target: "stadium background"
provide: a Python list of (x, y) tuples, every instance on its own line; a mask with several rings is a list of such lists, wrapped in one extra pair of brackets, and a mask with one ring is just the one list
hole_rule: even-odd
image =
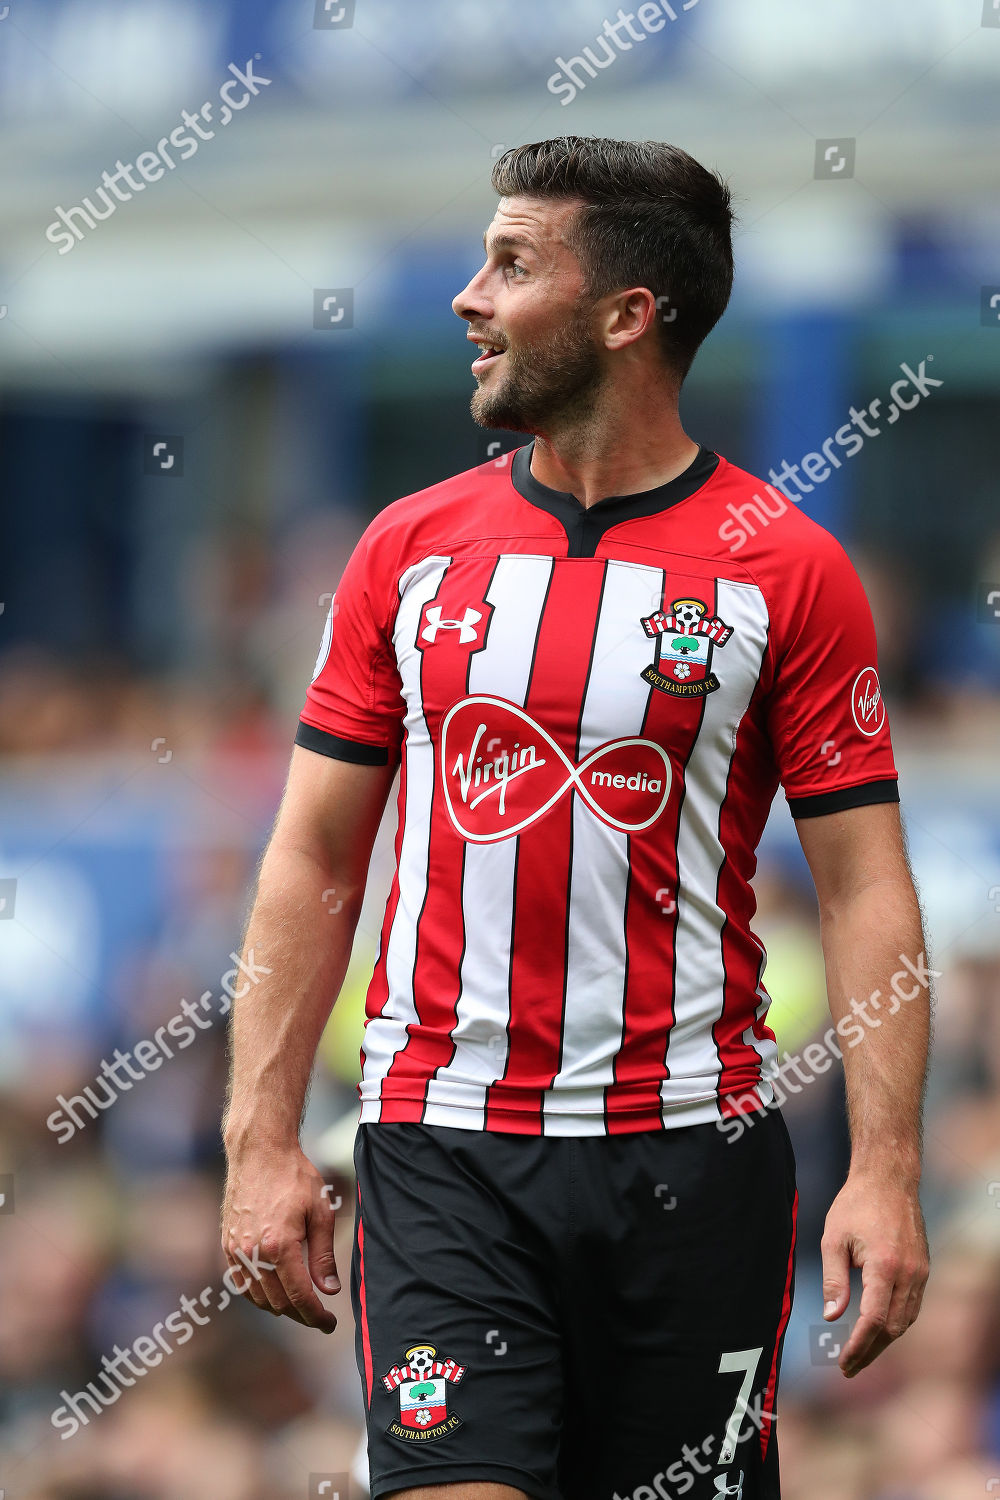
[[(361, 1411), (345, 1295), (332, 1340), (234, 1302), (67, 1441), (51, 1426), (52, 1411), (99, 1374), (101, 1355), (146, 1335), (181, 1299), (220, 1284), (218, 1115), (224, 1080), (223, 996), (255, 863), (274, 813), (331, 592), (360, 529), (387, 502), (497, 453), (469, 418), (469, 354), (449, 301), (480, 262), (480, 235), (492, 215), (491, 162), (505, 146), (568, 132), (673, 140), (732, 179), (741, 218), (735, 298), (690, 376), (681, 408), (691, 434), (759, 475), (814, 450), (897, 380), (903, 363), (940, 381), (800, 501), (851, 551), (874, 605), (912, 855), (940, 977), (936, 1054), (928, 1097), (926, 1205), (934, 1265), (921, 1319), (907, 1337), (852, 1383), (834, 1368), (838, 1332), (821, 1325), (817, 1255), (823, 1215), (847, 1162), (839, 1067), (802, 1086), (785, 1108), (798, 1153), (802, 1202), (798, 1296), (786, 1339), (780, 1436), (786, 1500), (955, 1500), (1000, 1491), (1000, 607), (996, 400), (1000, 383), (999, 0), (830, 0), (687, 0), (582, 83), (569, 103), (546, 84), (615, 18), (599, 1), (463, 0), (146, 0), (11, 0), (0, 20), (0, 505), (0, 1492), (9, 1500), (296, 1500), (343, 1491), (356, 1456)], [(814, 898), (781, 796), (766, 834), (757, 886), (778, 1044), (795, 1054), (826, 1024)], [(383, 828), (348, 986), (324, 1040), (304, 1140), (345, 1194), (335, 1127), (351, 1107), (361, 1006), (388, 875)], [(186, 160), (151, 178), (61, 254), (46, 228), (210, 99), (249, 59), (264, 85)], [(200, 1004), (198, 1035), (61, 1143), (45, 1120), (110, 1060), (180, 1012)], [(342, 1216), (339, 1263), (346, 1274), (351, 1222)]]

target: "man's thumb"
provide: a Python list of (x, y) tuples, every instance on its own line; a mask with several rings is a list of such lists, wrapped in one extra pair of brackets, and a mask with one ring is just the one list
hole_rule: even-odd
[(307, 1228), (307, 1255), (309, 1270), (315, 1285), (328, 1292), (338, 1292), (341, 1288), (334, 1255), (334, 1231), (335, 1217), (331, 1207), (331, 1202), (325, 1193), (309, 1218)]
[(831, 1249), (823, 1249), (823, 1317), (828, 1320), (833, 1320), (841, 1316), (846, 1309), (850, 1299), (850, 1260), (845, 1246), (841, 1244)]

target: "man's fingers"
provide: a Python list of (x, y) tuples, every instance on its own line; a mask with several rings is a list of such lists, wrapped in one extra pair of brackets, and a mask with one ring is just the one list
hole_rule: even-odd
[(864, 1353), (856, 1360), (844, 1367), (844, 1374), (850, 1378), (869, 1365), (895, 1340), (883, 1330), (874, 1337)]
[(900, 1337), (915, 1320), (919, 1312), (927, 1277), (923, 1265), (905, 1264), (901, 1268), (869, 1261), (862, 1269), (863, 1287), (859, 1319), (844, 1350), (840, 1363), (845, 1374), (851, 1376), (871, 1363), (890, 1344)]
[(886, 1267), (872, 1259), (867, 1259), (862, 1268), (863, 1288), (858, 1319), (842, 1354), (840, 1364), (845, 1374), (853, 1374), (876, 1356), (869, 1353), (873, 1344), (887, 1328), (894, 1287), (895, 1278)]
[(300, 1314), (286, 1295), (279, 1278), (258, 1260), (255, 1265), (247, 1254), (246, 1261), (230, 1258), (230, 1264), (235, 1271), (231, 1280), (237, 1291), (261, 1310), (275, 1316), (288, 1316), (306, 1326), (313, 1326), (308, 1319)]
[(230, 1281), (237, 1292), (261, 1310), (276, 1316), (287, 1315), (309, 1327), (307, 1320), (298, 1314), (286, 1295), (279, 1278), (275, 1275), (276, 1265), (261, 1255), (261, 1246), (237, 1247), (231, 1242), (225, 1252), (232, 1268)]
[(899, 1275), (893, 1288), (885, 1324), (885, 1331), (891, 1341), (899, 1338), (909, 1325), (909, 1309), (911, 1297), (912, 1278), (905, 1275)]
[(870, 1351), (877, 1340), (884, 1335), (884, 1322), (879, 1318), (861, 1316), (860, 1315), (842, 1352), (839, 1363), (845, 1375), (853, 1375), (867, 1364), (871, 1356)]
[(850, 1271), (855, 1265), (862, 1271), (862, 1292), (858, 1318), (840, 1354), (839, 1365), (845, 1376), (852, 1376), (869, 1364), (913, 1323), (919, 1311), (929, 1269), (926, 1236), (916, 1191), (880, 1174), (852, 1172), (828, 1213), (822, 1242), (824, 1318), (841, 1318), (850, 1304)]
[(275, 1316), (287, 1316), (308, 1326), (307, 1320), (298, 1314), (286, 1295), (278, 1277), (272, 1273), (261, 1271), (258, 1286), (264, 1299), (256, 1304)]
[(337, 1318), (326, 1308), (315, 1290), (313, 1279), (325, 1291), (340, 1290), (333, 1250), (333, 1206), (318, 1172), (306, 1162), (291, 1185), (268, 1190), (266, 1198), (273, 1203), (263, 1221), (257, 1197), (252, 1194), (247, 1202), (228, 1188), (222, 1214), (222, 1245), (229, 1267), (226, 1285), (261, 1309), (331, 1334), (337, 1325)]
[(270, 1307), (266, 1297), (260, 1285), (259, 1278), (250, 1273), (246, 1264), (228, 1250), (225, 1251), (232, 1273), (228, 1280), (231, 1288), (239, 1295), (245, 1298), (262, 1310), (269, 1311)]
[(306, 1225), (308, 1266), (313, 1282), (327, 1293), (336, 1293), (342, 1288), (335, 1261), (334, 1246), (335, 1211), (341, 1204), (340, 1194), (334, 1194), (331, 1187), (324, 1187), (313, 1206)]
[(293, 1307), (285, 1289), (281, 1275), (276, 1270), (271, 1272), (261, 1267), (260, 1276), (260, 1285), (266, 1299), (269, 1310), (278, 1315), (288, 1315)]
[(852, 1376), (870, 1364), (909, 1326), (906, 1315), (909, 1300), (908, 1294), (897, 1287), (894, 1291), (885, 1323), (880, 1326), (876, 1320), (871, 1320), (871, 1331), (865, 1336), (866, 1341), (860, 1345), (856, 1353), (852, 1354), (853, 1335), (859, 1329), (857, 1324), (844, 1351), (843, 1368), (845, 1375)]
[(919, 1314), (926, 1284), (926, 1276), (923, 1276), (910, 1290), (907, 1308), (907, 1327), (913, 1324)]
[[(267, 1259), (276, 1263), (276, 1272), (270, 1275), (265, 1274), (265, 1290), (274, 1309), (328, 1333), (333, 1331), (337, 1323), (336, 1317), (326, 1309), (313, 1289), (303, 1258), (301, 1241), (291, 1240), (277, 1245), (271, 1245)], [(269, 1242), (265, 1240), (261, 1248), (267, 1253)]]

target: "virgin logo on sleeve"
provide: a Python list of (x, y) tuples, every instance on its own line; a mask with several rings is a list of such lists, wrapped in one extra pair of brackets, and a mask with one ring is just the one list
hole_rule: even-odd
[(855, 723), (860, 732), (869, 737), (873, 736), (881, 730), (885, 722), (886, 712), (877, 673), (873, 667), (866, 667), (857, 675), (852, 688), (852, 711)]
[(324, 631), (312, 675), (311, 681), (315, 682), (326, 663), (331, 649), (334, 617), (336, 611), (335, 596), (331, 596), (331, 601), (325, 624)]
[(659, 611), (640, 620), (646, 635), (657, 639), (656, 659), (641, 672), (641, 677), (656, 689), (674, 696), (684, 697), (703, 696), (719, 688), (719, 679), (711, 669), (713, 647), (725, 645), (732, 635), (732, 628), (716, 617), (710, 616), (704, 602), (694, 598), (674, 600), (669, 612)]
[(615, 829), (635, 834), (653, 825), (667, 804), (671, 785), (671, 767), (666, 751), (658, 743), (638, 737), (625, 737), (600, 744), (576, 765), (547, 730), (518, 705), (491, 695), (472, 695), (454, 704), (443, 720), (441, 735), (441, 770), (447, 808), (455, 828), (464, 839), (478, 843), (494, 842), (519, 834), (542, 818), (573, 787), (594, 814)]

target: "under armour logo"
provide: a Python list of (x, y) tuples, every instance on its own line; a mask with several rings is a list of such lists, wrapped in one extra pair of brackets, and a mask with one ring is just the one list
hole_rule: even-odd
[(444, 629), (456, 629), (460, 632), (458, 640), (462, 644), (471, 643), (477, 639), (477, 627), (483, 616), (481, 611), (471, 607), (466, 607), (462, 620), (442, 619), (442, 606), (436, 605), (427, 608), (426, 613), (427, 624), (420, 633), (420, 638), (431, 643), (435, 642), (438, 631)]
[(738, 1481), (732, 1485), (728, 1484), (728, 1472), (714, 1477), (715, 1492), (719, 1496), (732, 1496), (737, 1500), (741, 1500), (744, 1472), (740, 1471)]

